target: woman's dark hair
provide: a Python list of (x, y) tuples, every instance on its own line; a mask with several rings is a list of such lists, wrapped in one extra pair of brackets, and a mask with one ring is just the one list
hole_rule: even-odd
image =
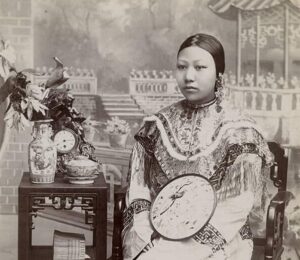
[(214, 37), (210, 35), (200, 33), (191, 36), (186, 39), (181, 45), (178, 52), (177, 57), (181, 51), (185, 48), (192, 46), (197, 46), (209, 52), (212, 56), (214, 60), (216, 68), (216, 74), (218, 77), (219, 73), (223, 74), (225, 69), (225, 59), (224, 50), (222, 44)]

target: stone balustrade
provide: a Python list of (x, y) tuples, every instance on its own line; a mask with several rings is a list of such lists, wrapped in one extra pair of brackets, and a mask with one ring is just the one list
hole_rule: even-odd
[(130, 74), (129, 83), (129, 91), (131, 95), (161, 95), (178, 94), (179, 90), (176, 82), (173, 76), (172, 71), (162, 71), (158, 72), (154, 70), (152, 71), (146, 71), (148, 70), (142, 71), (132, 70)]
[[(295, 111), (300, 111), (300, 84), (298, 88), (294, 78), (289, 87), (285, 88), (273, 88), (258, 86), (260, 87), (243, 85), (238, 86), (231, 84), (227, 79), (226, 89), (229, 95), (229, 99), (233, 106), (239, 108), (244, 109), (250, 112), (250, 114), (257, 114), (274, 115), (274, 111), (277, 116), (285, 115), (288, 113), (292, 116)], [(172, 71), (164, 71), (160, 72), (154, 71), (139, 71), (133, 70), (130, 75), (129, 82), (129, 89), (130, 93), (137, 103), (147, 114), (155, 112), (161, 108), (170, 104), (182, 98), (182, 96), (178, 87), (175, 79), (172, 75)], [(265, 76), (268, 81), (271, 76), (269, 74)], [(274, 76), (272, 82), (275, 82)]]
[[(64, 84), (67, 88), (71, 90), (73, 94), (97, 94), (97, 78), (93, 70), (83, 69), (66, 68), (67, 73), (70, 77)], [(44, 83), (46, 82), (50, 75), (53, 70), (53, 68), (41, 67), (43, 68), (37, 68), (36, 71), (42, 74), (41, 76), (35, 76), (33, 82), (37, 84)]]
[(143, 79), (173, 79), (173, 71), (165, 70), (160, 71), (152, 70), (137, 70), (133, 69), (130, 73), (130, 78), (133, 79), (138, 79), (136, 78)]
[(274, 113), (278, 116), (287, 116), (288, 113), (291, 117), (295, 113), (300, 111), (300, 89), (265, 89), (254, 87), (232, 86), (227, 86), (229, 99), (233, 106), (249, 111), (253, 114), (258, 113), (264, 113), (266, 116)]

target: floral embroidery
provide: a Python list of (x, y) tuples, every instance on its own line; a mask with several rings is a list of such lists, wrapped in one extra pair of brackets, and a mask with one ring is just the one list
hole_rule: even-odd
[(201, 229), (193, 238), (199, 243), (207, 245), (211, 247), (213, 252), (215, 252), (223, 248), (226, 243), (226, 241), (225, 239), (218, 230), (209, 223)]
[[(263, 161), (263, 167), (272, 162), (272, 156), (268, 149), (268, 147), (262, 136), (258, 131), (252, 119), (241, 116), (238, 112), (233, 112), (225, 110), (221, 113), (216, 113), (214, 104), (208, 107), (202, 108), (195, 108), (192, 119), (185, 118), (184, 102), (180, 101), (161, 111), (154, 116), (146, 119), (143, 127), (136, 137), (138, 141), (145, 149), (149, 160), (145, 160), (148, 166), (145, 169), (145, 181), (151, 189), (152, 196), (155, 196), (162, 186), (170, 180), (177, 176), (188, 173), (197, 173), (209, 179), (217, 192), (218, 200), (224, 199), (228, 196), (234, 196), (240, 194), (241, 177), (238, 170), (228, 178), (228, 187), (222, 187), (224, 180), (229, 169), (233, 164), (238, 156), (244, 153), (249, 153), (258, 154)], [(187, 144), (191, 141), (192, 136), (192, 145)], [(195, 122), (194, 126), (191, 122)]]
[[(194, 108), (192, 112), (192, 121), (187, 117), (190, 112), (184, 112), (193, 108), (187, 108), (187, 105), (185, 101), (181, 101), (173, 105), (173, 107), (169, 109), (165, 109), (160, 112), (156, 114), (157, 118), (162, 122), (164, 129), (168, 137), (173, 149), (175, 149), (178, 153), (182, 153), (184, 155), (191, 155), (196, 154), (207, 147), (213, 141), (212, 137), (214, 133), (211, 129), (216, 129), (220, 121), (220, 116), (222, 115), (216, 113), (214, 109), (210, 109), (210, 107), (198, 108)], [(193, 120), (195, 126), (192, 130), (192, 123)], [(211, 105), (212, 107), (215, 105)]]

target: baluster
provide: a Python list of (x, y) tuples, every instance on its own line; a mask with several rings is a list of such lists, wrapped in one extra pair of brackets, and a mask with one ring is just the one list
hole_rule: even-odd
[(260, 94), (262, 95), (262, 99), (261, 110), (266, 111), (267, 105), (267, 93), (263, 92)]
[(157, 84), (156, 82), (156, 93), (161, 93), (162, 91), (162, 87), (161, 89), (162, 83), (158, 82)]
[(296, 104), (295, 108), (296, 110), (300, 110), (300, 95), (298, 92), (296, 95)]
[(146, 91), (146, 83), (141, 83), (141, 93), (145, 93)]
[(145, 83), (140, 83), (140, 91), (141, 93), (145, 93), (145, 86), (146, 88)]
[(243, 91), (237, 90), (232, 90), (231, 94), (232, 93), (234, 97), (234, 103), (236, 108), (243, 109), (247, 109), (249, 107), (247, 103), (247, 97), (248, 93)]
[(277, 97), (276, 93), (273, 93), (271, 94), (272, 98), (271, 103), (272, 101), (271, 106), (271, 110), (273, 111), (277, 111), (278, 109), (276, 99), (277, 101)]
[[(241, 105), (242, 105), (241, 107), (243, 108), (250, 109), (251, 107), (253, 96), (252, 97), (251, 92), (250, 92), (244, 91), (246, 92), (241, 92), (243, 95), (243, 101)], [(238, 100), (238, 103), (242, 102), (238, 99), (237, 100)]]
[(159, 84), (159, 92), (162, 93), (164, 92), (163, 85), (164, 84)]
[(285, 93), (281, 94), (281, 110), (285, 112), (290, 112), (292, 109), (292, 94), (288, 93)]
[(151, 85), (148, 81), (145, 85), (145, 93), (149, 93), (149, 89), (151, 92)]
[(168, 92), (168, 88), (167, 84), (164, 83), (162, 86), (162, 92), (167, 93)]
[(251, 92), (253, 93), (249, 92), (252, 96), (252, 100), (251, 107), (252, 110), (257, 110), (257, 92)]
[(149, 84), (147, 81), (144, 85), (144, 90), (143, 91), (144, 93), (148, 93)]
[(155, 93), (155, 84), (151, 82), (152, 83), (149, 83), (150, 88), (149, 86), (149, 92), (151, 93)]

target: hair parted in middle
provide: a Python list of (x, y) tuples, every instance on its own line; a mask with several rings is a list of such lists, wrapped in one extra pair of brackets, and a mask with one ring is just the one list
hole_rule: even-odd
[(180, 52), (184, 49), (188, 47), (195, 46), (197, 46), (209, 52), (212, 56), (214, 60), (216, 68), (216, 76), (219, 76), (219, 74), (223, 74), (225, 69), (225, 60), (224, 49), (222, 45), (219, 40), (218, 40), (213, 36), (207, 34), (199, 33), (198, 33), (187, 38), (181, 45), (178, 52), (177, 56), (178, 56)]

